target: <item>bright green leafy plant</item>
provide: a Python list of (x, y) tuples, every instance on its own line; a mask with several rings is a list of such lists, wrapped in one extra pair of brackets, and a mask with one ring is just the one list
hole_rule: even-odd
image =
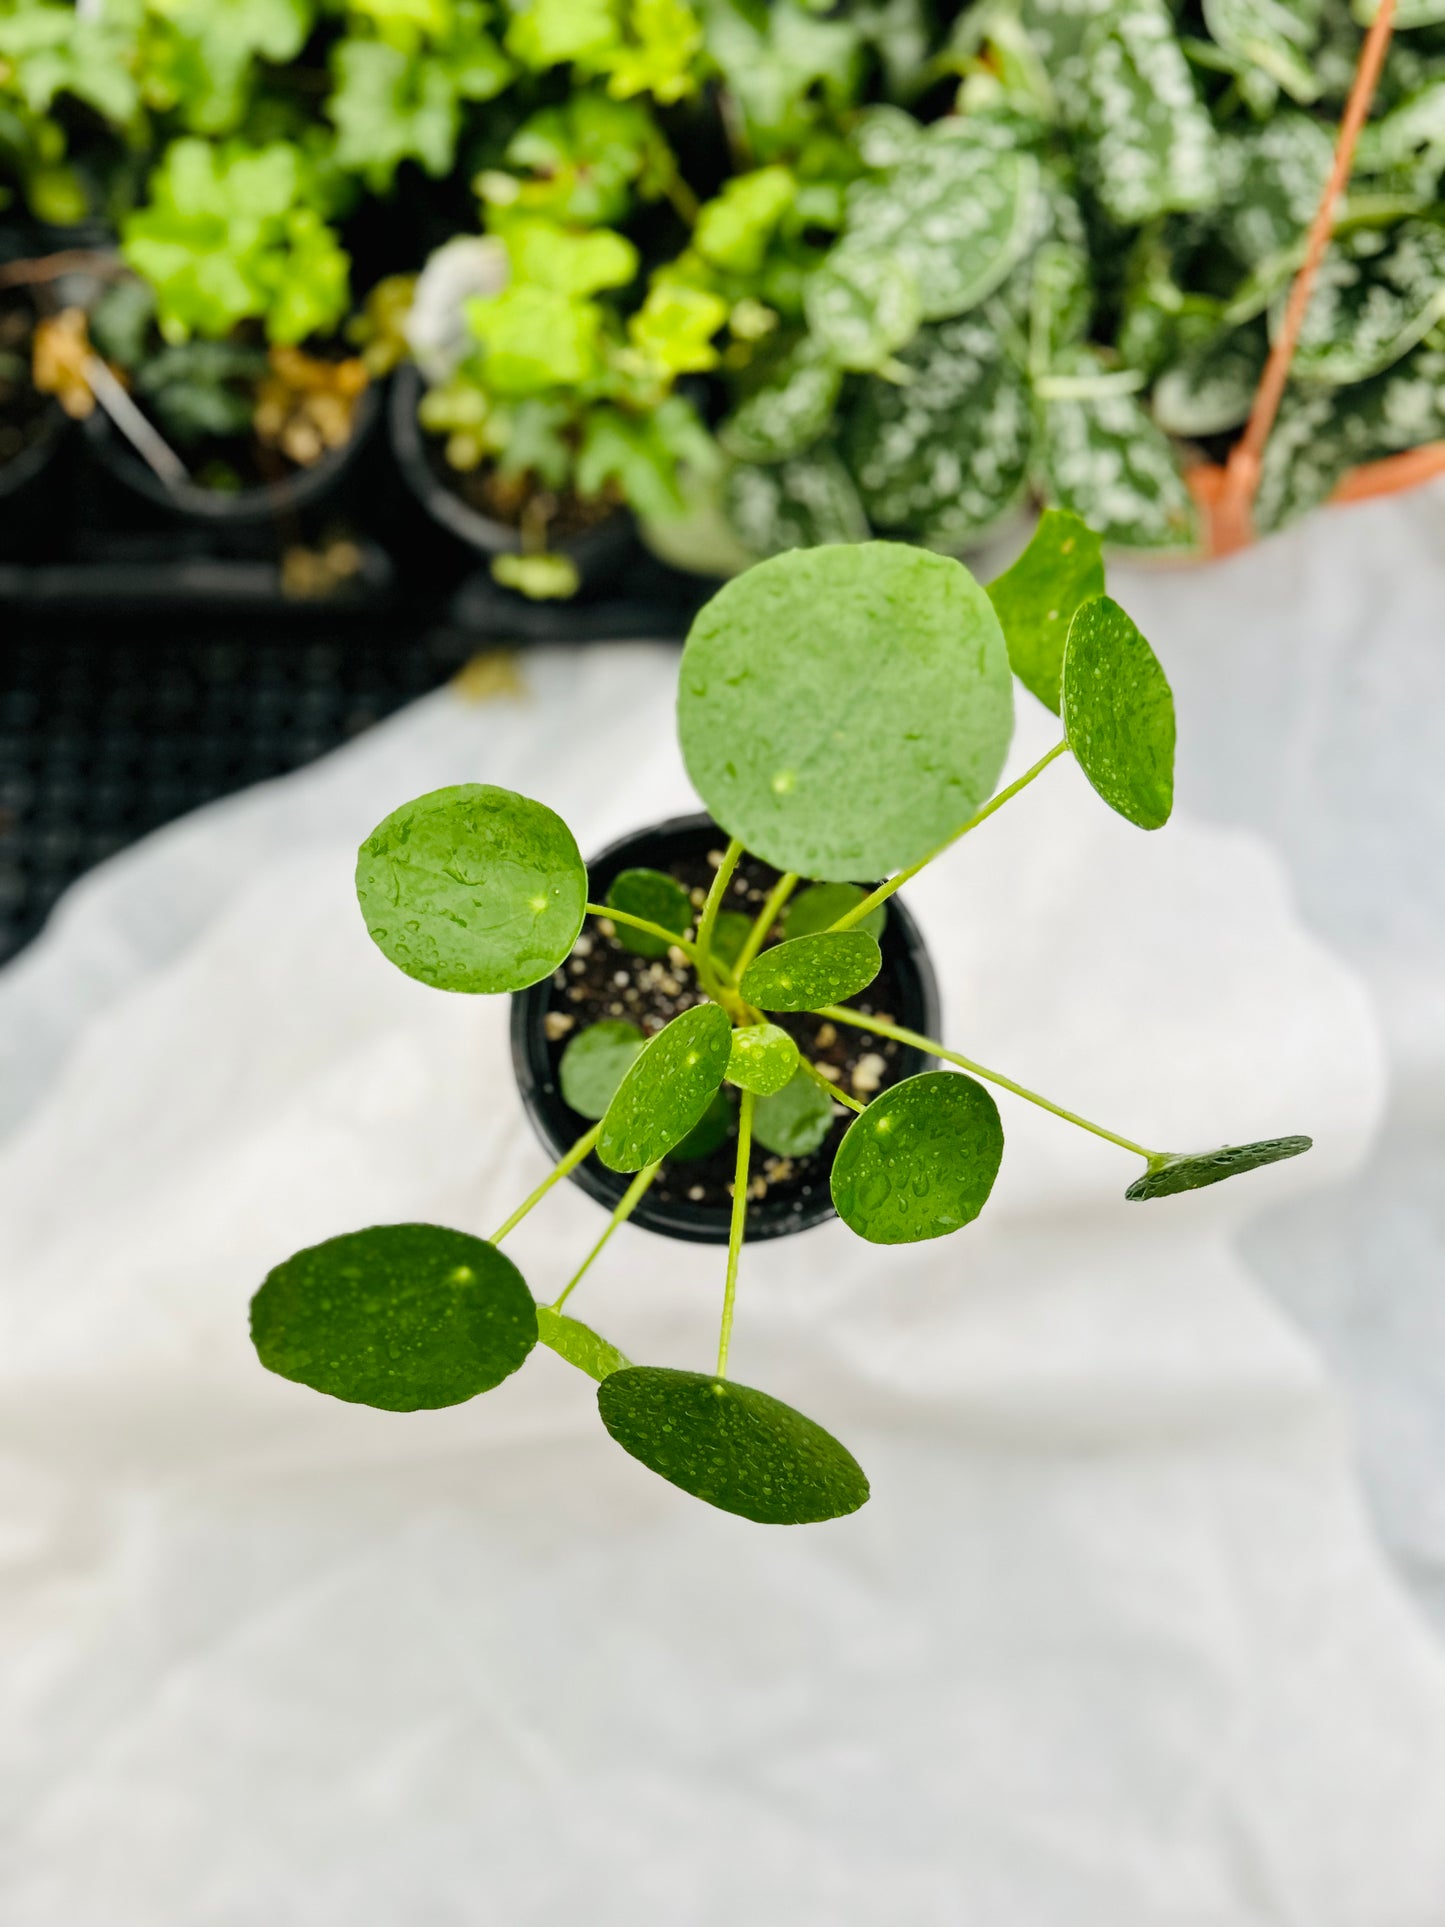
[[(831, 1165), (831, 1200), (848, 1229), (874, 1245), (910, 1243), (957, 1234), (985, 1208), (1005, 1150), (993, 1085), (1111, 1143), (1144, 1166), (1125, 1196), (1138, 1201), (1198, 1188), (1309, 1149), (1307, 1137), (1283, 1137), (1196, 1153), (1154, 1149), (1087, 1119), (954, 1050), (849, 1003), (879, 972), (878, 920), (896, 889), (1070, 752), (1105, 803), (1142, 828), (1159, 828), (1171, 813), (1174, 718), (1168, 683), (1147, 642), (1104, 590), (1097, 538), (1075, 517), (1053, 513), (1019, 562), (985, 592), (956, 561), (895, 544), (823, 548), (775, 557), (729, 583), (697, 617), (681, 661), (678, 713), (684, 757), (698, 792), (729, 841), (699, 902), (662, 872), (623, 871), (602, 905), (588, 901), (586, 868), (568, 829), (545, 805), (485, 784), (445, 788), (400, 807), (361, 846), (356, 887), (369, 933), (390, 960), (421, 983), (462, 992), (523, 990), (561, 968), (590, 915), (692, 980), (682, 1008), (651, 1036), (610, 1018), (582, 1029), (565, 1047), (559, 1077), (566, 1100), (593, 1124), (487, 1241), (428, 1225), (383, 1226), (328, 1240), (281, 1263), (255, 1296), (252, 1331), (262, 1362), (281, 1375), (340, 1397), (400, 1410), (455, 1403), (496, 1385), (539, 1340), (597, 1382), (602, 1423), (626, 1452), (687, 1493), (752, 1520), (792, 1524), (841, 1517), (868, 1498), (868, 1481), (848, 1450), (810, 1419), (727, 1375), (755, 1140), (800, 1157), (824, 1141), (838, 1103), (855, 1113)], [(637, 1365), (564, 1308), (583, 1276), (668, 1160), (717, 1149), (731, 1128), (724, 1088), (736, 1089), (736, 1149), (717, 1363), (710, 1373)], [(591, 1154), (630, 1181), (599, 1240), (552, 1304), (538, 1306), (499, 1246), (548, 1191)], [(865, 1102), (828, 1079), (772, 1013), (799, 1013), (913, 1046), (950, 1066), (902, 1079)], [(1013, 726), (1012, 665), (1062, 718), (1063, 738), (1011, 785), (997, 789)], [(782, 872), (761, 908), (726, 949), (719, 941), (730, 885), (748, 851)], [(852, 722), (866, 704), (873, 725), (861, 749)]]

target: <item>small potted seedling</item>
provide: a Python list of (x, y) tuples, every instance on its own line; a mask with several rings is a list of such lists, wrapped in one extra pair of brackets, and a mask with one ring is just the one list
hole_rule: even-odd
[[(1113, 1144), (1143, 1165), (1125, 1196), (1145, 1201), (1204, 1186), (1308, 1149), (1308, 1138), (1286, 1137), (1186, 1154), (1147, 1146), (1090, 1120), (863, 1003), (883, 964), (874, 920), (901, 886), (1070, 752), (1104, 802), (1144, 830), (1160, 828), (1172, 810), (1174, 717), (1170, 687), (1147, 641), (1105, 589), (1098, 541), (1076, 517), (1050, 512), (1021, 559), (986, 591), (954, 560), (894, 543), (828, 547), (775, 556), (727, 584), (696, 618), (681, 660), (677, 721), (689, 777), (726, 839), (699, 908), (676, 876), (638, 868), (599, 905), (571, 832), (544, 804), (483, 783), (440, 789), (398, 808), (361, 845), (356, 887), (369, 934), (393, 964), (428, 986), (468, 994), (516, 992), (566, 973), (587, 919), (652, 940), (673, 974), (675, 1013), (642, 1042), (603, 1038), (580, 1080), (596, 1118), (488, 1240), (424, 1224), (376, 1226), (299, 1251), (271, 1273), (252, 1302), (252, 1340), (270, 1370), (335, 1396), (400, 1411), (453, 1404), (492, 1388), (518, 1368), (539, 1339), (594, 1380), (604, 1427), (634, 1458), (699, 1499), (759, 1522), (801, 1523), (843, 1516), (867, 1500), (868, 1480), (848, 1450), (813, 1420), (727, 1374), (760, 1108), (803, 1079), (852, 1112), (827, 1174), (832, 1204), (851, 1232), (876, 1245), (896, 1245), (956, 1234), (980, 1215), (999, 1169), (1005, 1140), (991, 1084)], [(697, 1372), (635, 1364), (566, 1307), (587, 1268), (727, 1090), (736, 1096), (721, 1327), (715, 1368)], [(517, 1224), (592, 1154), (626, 1186), (592, 1251), (551, 1302), (539, 1304), (502, 1246)], [(901, 1076), (866, 1099), (826, 1074), (799, 1042), (798, 1019), (902, 1045), (948, 1066)], [(1013, 783), (996, 790), (1014, 725), (1011, 670), (1062, 719), (1062, 739)], [(887, 881), (845, 895), (824, 927), (789, 935), (778, 922), (800, 884), (853, 885), (881, 876)], [(734, 878), (755, 857), (777, 878), (748, 924), (720, 936)]]

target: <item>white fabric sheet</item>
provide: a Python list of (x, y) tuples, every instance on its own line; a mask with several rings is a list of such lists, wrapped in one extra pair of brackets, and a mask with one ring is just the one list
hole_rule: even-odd
[[(1445, 1913), (1445, 1662), (1378, 1551), (1358, 1492), (1349, 1419), (1314, 1349), (1250, 1276), (1245, 1245), (1322, 1331), (1348, 1264), (1318, 1229), (1347, 1208), (1366, 1230), (1413, 1024), (1428, 1002), (1387, 1010), (1382, 971), (1420, 958), (1398, 931), (1352, 946), (1298, 878), (1298, 827), (1253, 806), (1267, 766), (1241, 688), (1295, 714), (1348, 650), (1351, 609), (1297, 592), (1248, 622), (1237, 589), (1324, 565), (1329, 533), (1367, 570), (1366, 527), (1390, 531), (1421, 606), (1440, 582), (1426, 522), (1362, 511), (1212, 575), (1126, 581), (1180, 688), (1185, 806), (1157, 837), (1130, 830), (1061, 765), (909, 891), (938, 961), (949, 1035), (964, 1048), (1133, 1135), (1181, 1146), (1305, 1129), (1312, 1156), (1168, 1204), (1125, 1205), (1133, 1160), (1005, 1096), (1006, 1162), (986, 1217), (953, 1240), (880, 1252), (835, 1225), (745, 1255), (733, 1368), (836, 1430), (872, 1475), (874, 1499), (853, 1519), (796, 1531), (757, 1528), (695, 1504), (634, 1465), (601, 1432), (589, 1383), (544, 1352), (495, 1395), (452, 1411), (396, 1417), (334, 1403), (262, 1373), (246, 1343), (245, 1301), (268, 1267), (297, 1246), (362, 1223), (423, 1216), (486, 1233), (545, 1168), (510, 1083), (504, 1003), (439, 996), (400, 978), (368, 944), (349, 891), (354, 844), (398, 800), (441, 783), (485, 777), (561, 809), (587, 847), (690, 802), (672, 738), (673, 654), (644, 647), (528, 656), (528, 696), (476, 707), (443, 692), (319, 766), (179, 823), (84, 882), (0, 985), (7, 1139), (0, 1149), (0, 1917), (10, 1927), (349, 1927), (758, 1922), (803, 1927), (1436, 1927)], [(643, 1360), (705, 1366), (715, 1339), (722, 1258), (626, 1229), (579, 1292), (576, 1309)], [(508, 1241), (539, 1295), (553, 1292), (600, 1223), (595, 1205), (565, 1186)], [(1024, 698), (1013, 770), (1047, 747), (1052, 723)], [(1377, 807), (1320, 758), (1320, 810)]]

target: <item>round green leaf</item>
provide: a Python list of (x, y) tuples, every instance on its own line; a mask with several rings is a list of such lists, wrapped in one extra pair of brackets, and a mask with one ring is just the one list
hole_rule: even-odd
[(679, 1144), (702, 1118), (722, 1081), (729, 1060), (731, 1028), (727, 1015), (718, 1004), (704, 1003), (681, 1013), (651, 1039), (625, 1075), (604, 1116), (597, 1151), (600, 1162), (616, 1172), (634, 1172), (657, 1161)]
[[(782, 920), (785, 939), (794, 939), (821, 933), (863, 901), (866, 893), (856, 885), (848, 883), (825, 883), (813, 885), (796, 895), (787, 905)], [(882, 903), (874, 907), (855, 927), (880, 940), (887, 921), (887, 904)]]
[(519, 990), (549, 975), (568, 954), (582, 926), (587, 894), (587, 873), (571, 833), (557, 814), (538, 802), (494, 786), (471, 784), (439, 789), (407, 803), (384, 819), (360, 847), (356, 875), (357, 895), (370, 935), (385, 955), (405, 973), (436, 988), (471, 994)]
[(1170, 684), (1151, 648), (1127, 614), (1108, 597), (1097, 597), (1078, 608), (1070, 627), (1062, 671), (1062, 716), (1069, 747), (1092, 786), (1113, 809), (1143, 829), (1157, 829), (1167, 821), (1172, 809), (1175, 720)]
[(492, 1244), (461, 1232), (425, 1224), (398, 1224), (344, 1234), (298, 1252), (271, 1272), (251, 1303), (251, 1337), (263, 1365), (274, 1373), (342, 1399), (399, 1412), (459, 1404), (494, 1387), (521, 1365), (538, 1338), (537, 1316), (531, 1294), (516, 1267)]
[(852, 371), (876, 370), (914, 335), (924, 315), (915, 276), (897, 254), (844, 244), (835, 248), (804, 284), (804, 306), (810, 330), (832, 361)]
[(1162, 1197), (1208, 1186), (1253, 1169), (1302, 1154), (1312, 1147), (1312, 1138), (1298, 1135), (1252, 1142), (1244, 1145), (1223, 1147), (1217, 1151), (1173, 1157), (1153, 1168), (1129, 1187), (1125, 1194), (1127, 1199), (1137, 1201)]
[(773, 866), (828, 881), (875, 880), (920, 858), (958, 829), (994, 789), (1012, 735), (1012, 686), (1003, 636), (988, 597), (958, 562), (901, 544), (866, 543), (776, 555), (725, 585), (696, 617), (683, 654), (678, 697), (679, 734), (689, 777), (716, 820)]
[(761, 953), (746, 970), (739, 986), (744, 999), (761, 1009), (789, 1012), (810, 1011), (845, 1000), (870, 984), (881, 969), (881, 954), (876, 939), (864, 930), (854, 928), (788, 940)]
[(914, 1242), (950, 1234), (976, 1218), (986, 1202), (1001, 1163), (1004, 1139), (996, 1104), (984, 1087), (968, 1076), (926, 1071), (883, 1091), (853, 1122), (840, 1145), (832, 1169), (831, 1192), (838, 1214), (856, 1234), (878, 1245)]
[(726, 1140), (733, 1128), (735, 1120), (734, 1107), (725, 1092), (720, 1089), (697, 1124), (667, 1154), (669, 1164), (692, 1162), (709, 1156)]
[(850, 1453), (826, 1431), (794, 1409), (760, 1391), (705, 1374), (652, 1367), (633, 1367), (609, 1374), (598, 1387), (598, 1409), (610, 1435), (630, 1454), (670, 1483), (716, 1507), (760, 1523), (801, 1524), (837, 1518), (857, 1510), (869, 1498), (868, 1480)]
[[(635, 868), (619, 872), (609, 887), (606, 898), (607, 906), (660, 925), (678, 935), (685, 935), (693, 919), (693, 907), (688, 892), (675, 878), (653, 869)], [(617, 942), (636, 955), (652, 959), (666, 957), (669, 946), (664, 940), (617, 923), (614, 927)]]
[(627, 1368), (630, 1362), (620, 1351), (585, 1324), (548, 1306), (538, 1306), (536, 1312), (539, 1339), (560, 1357), (599, 1382), (612, 1372)]
[(727, 1074), (728, 1081), (759, 1096), (774, 1095), (789, 1083), (798, 1067), (798, 1050), (794, 1039), (781, 1028), (767, 1022), (738, 1028), (733, 1031)]
[(1067, 510), (1045, 509), (1028, 545), (1012, 566), (990, 583), (987, 592), (1000, 619), (1013, 671), (1033, 694), (1057, 715), (1059, 708), (1062, 659), (1071, 621), (1080, 603), (1104, 594), (1105, 580), (1101, 542), (1078, 516)]
[(809, 1155), (819, 1150), (831, 1131), (834, 1118), (834, 1101), (805, 1071), (799, 1069), (788, 1084), (775, 1094), (758, 1100), (754, 1110), (753, 1137), (760, 1146), (779, 1156), (793, 1158)]
[(646, 1038), (637, 1027), (624, 1021), (605, 1019), (592, 1024), (569, 1039), (562, 1054), (558, 1071), (562, 1097), (571, 1109), (589, 1120), (601, 1120), (628, 1070), (645, 1046)]

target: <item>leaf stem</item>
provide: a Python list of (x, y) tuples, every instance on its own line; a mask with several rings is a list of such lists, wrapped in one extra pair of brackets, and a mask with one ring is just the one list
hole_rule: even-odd
[(572, 1278), (550, 1308), (559, 1313), (566, 1300), (604, 1248), (616, 1230), (627, 1221), (651, 1184), (660, 1167), (660, 1161), (644, 1167), (637, 1173), (616, 1207), (606, 1227)]
[(992, 1083), (1078, 1127), (1139, 1156), (1152, 1165), (1164, 1158), (1166, 1153), (1156, 1152), (1090, 1121), (1005, 1076), (945, 1047), (936, 1041), (881, 1019), (839, 1007), (826, 1007), (815, 1014), (835, 1022), (841, 1022), (915, 1047), (942, 1058), (986, 1081)]
[(492, 1236), (490, 1242), (496, 1245), (534, 1208), (554, 1185), (571, 1172), (592, 1150), (600, 1136), (601, 1124), (600, 1120), (566, 1152), (547, 1176)]
[(783, 873), (756, 918), (733, 968), (734, 981), (740, 983), (742, 976), (758, 953), (780, 911), (791, 895), (799, 880), (798, 873)]
[(810, 1078), (831, 1097), (836, 1099), (841, 1103), (859, 1113), (866, 1109), (866, 1105), (831, 1082), (813, 1062), (799, 1051), (799, 1065)]
[(743, 1090), (739, 1109), (738, 1142), (727, 1258), (724, 1299), (721, 1322), (716, 1377), (725, 1378), (731, 1335), (739, 1258), (744, 1237), (754, 1105), (756, 1100), (752, 1092)]
[(1068, 748), (1067, 740), (1062, 740), (1016, 780), (993, 797), (956, 831), (926, 855), (879, 886), (861, 902), (834, 921), (830, 928), (838, 931), (854, 926), (960, 839), (981, 824), (1028, 785)]
[(743, 846), (739, 839), (732, 837), (719, 864), (708, 893), (699, 922), (696, 943), (699, 975), (705, 988), (715, 1001), (724, 1002), (711, 953), (711, 947), (720, 908), (729, 883), (743, 853)]
[(622, 923), (680, 948), (701, 974), (698, 948), (692, 941), (656, 923), (607, 906), (588, 902), (585, 906), (586, 913), (599, 918), (606, 918), (615, 923)]

